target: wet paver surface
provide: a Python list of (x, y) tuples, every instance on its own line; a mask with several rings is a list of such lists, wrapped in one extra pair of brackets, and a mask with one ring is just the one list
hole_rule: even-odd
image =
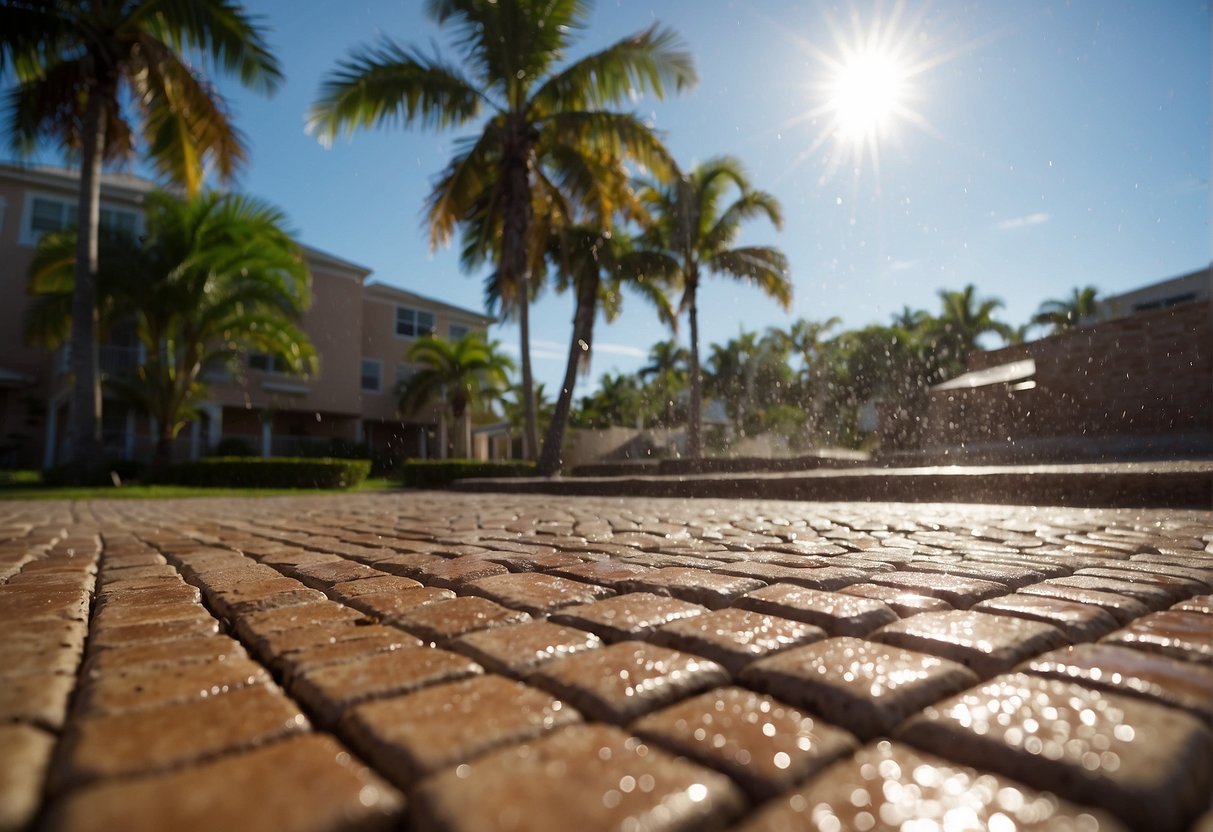
[(61, 830), (714, 830), (1213, 830), (1213, 513), (1196, 511), (419, 493), (227, 500), (0, 503), (0, 830)]

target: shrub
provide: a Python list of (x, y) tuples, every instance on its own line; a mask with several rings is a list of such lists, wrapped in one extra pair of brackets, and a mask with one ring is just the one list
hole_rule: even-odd
[(397, 470), (403, 486), (418, 488), (442, 488), (459, 479), (475, 478), (525, 477), (538, 475), (534, 462), (509, 460), (505, 461), (449, 460), (427, 460), (409, 459), (401, 463)]
[(144, 477), (147, 467), (144, 463), (133, 460), (111, 460), (99, 464), (85, 472), (78, 471), (69, 463), (43, 470), (41, 477), (41, 484), (52, 487), (75, 486), (100, 487), (123, 484), (140, 480)]
[(213, 457), (201, 460), (174, 464), (155, 475), (155, 482), (201, 487), (304, 488), (326, 488), (333, 489), (353, 487), (366, 478), (370, 469), (369, 460), (331, 459)]
[(236, 437), (222, 438), (213, 451), (213, 457), (250, 457), (257, 456), (249, 442), (244, 439)]

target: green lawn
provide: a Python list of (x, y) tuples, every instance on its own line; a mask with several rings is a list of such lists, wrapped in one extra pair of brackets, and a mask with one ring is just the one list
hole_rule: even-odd
[(384, 478), (371, 478), (352, 488), (339, 491), (328, 489), (268, 489), (246, 488), (209, 488), (168, 485), (130, 485), (118, 487), (53, 487), (40, 485), (36, 476), (30, 478), (30, 472), (14, 472), (20, 476), (5, 476), (0, 479), (0, 500), (80, 500), (103, 499), (171, 499), (205, 497), (254, 497), (343, 493), (361, 493), (386, 491), (399, 486), (395, 481)]

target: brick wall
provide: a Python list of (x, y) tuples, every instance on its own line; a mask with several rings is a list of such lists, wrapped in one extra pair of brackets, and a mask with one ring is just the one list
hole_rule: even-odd
[(971, 356), (968, 369), (979, 370), (1031, 357), (1036, 362), (1035, 389), (1015, 391), (1003, 384), (968, 390), (935, 391), (930, 396), (923, 445), (928, 448), (993, 445), (1021, 440), (1073, 440), (1077, 443), (1118, 440), (1145, 448), (1172, 445), (1178, 440), (1213, 450), (1213, 304), (1192, 303), (1170, 308), (1140, 313), (1036, 341)]

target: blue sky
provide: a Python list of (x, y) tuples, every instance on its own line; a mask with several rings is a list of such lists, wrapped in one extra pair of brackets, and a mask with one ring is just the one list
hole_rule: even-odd
[[(789, 257), (796, 298), (789, 314), (749, 287), (710, 279), (700, 294), (704, 344), (751, 330), (838, 315), (848, 327), (884, 320), (903, 306), (935, 309), (937, 289), (976, 284), (981, 294), (1003, 298), (1008, 322), (1023, 323), (1043, 299), (1066, 295), (1072, 286), (1093, 284), (1109, 295), (1203, 266), (1210, 261), (1210, 11), (1208, 2), (1095, 0), (994, 2), (950, 0), (909, 4), (780, 0), (600, 0), (573, 57), (659, 21), (679, 31), (696, 57), (701, 82), (693, 91), (665, 101), (639, 100), (635, 109), (653, 122), (682, 166), (726, 152), (747, 164), (753, 183), (780, 198), (786, 218), (782, 233), (755, 222), (744, 242), (778, 244)], [(420, 208), (433, 176), (447, 163), (457, 134), (393, 128), (358, 133), (326, 150), (304, 132), (304, 114), (324, 76), (351, 47), (384, 36), (449, 52), (447, 38), (423, 16), (423, 3), (406, 0), (249, 0), (250, 9), (264, 17), (288, 79), (273, 99), (256, 98), (221, 80), (251, 144), (251, 162), (238, 185), (283, 207), (304, 242), (373, 268), (376, 279), (469, 307), (482, 308), (482, 274), (461, 274), (455, 250), (429, 251)], [(831, 138), (820, 109), (830, 65), (859, 32), (882, 31), (921, 70), (906, 82), (906, 105), (915, 116), (892, 123), (879, 145), (879, 164)], [(620, 320), (598, 328), (590, 385), (605, 371), (635, 369), (650, 344), (668, 335), (642, 301), (629, 297)], [(573, 298), (548, 295), (532, 313), (536, 375), (553, 389), (563, 369)], [(494, 336), (516, 346), (516, 328), (495, 327)]]

